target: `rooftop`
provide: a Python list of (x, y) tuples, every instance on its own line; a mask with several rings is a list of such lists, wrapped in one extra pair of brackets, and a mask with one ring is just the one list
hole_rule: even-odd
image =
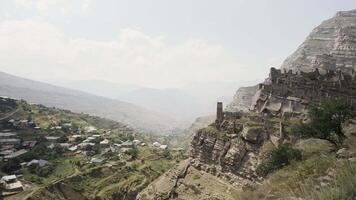
[(4, 176), (0, 179), (6, 182), (13, 180), (17, 178), (16, 175), (6, 175), (8, 176)]
[(27, 151), (28, 150), (23, 149), (19, 150), (8, 155), (7, 155), (3, 158), (8, 159), (9, 159), (17, 157), (25, 153), (27, 153)]
[(17, 135), (15, 134), (17, 133), (5, 132), (0, 132), (0, 137), (9, 137)]

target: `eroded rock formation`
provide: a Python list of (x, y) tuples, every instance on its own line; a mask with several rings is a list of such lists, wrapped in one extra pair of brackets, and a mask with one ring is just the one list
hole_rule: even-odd
[(226, 111), (233, 112), (243, 111), (245, 112), (249, 111), (251, 105), (252, 99), (257, 89), (257, 84), (256, 86), (246, 87), (240, 87), (236, 92), (233, 98), (233, 101), (226, 107)]
[(342, 68), (356, 68), (356, 10), (352, 10), (350, 11), (346, 11), (338, 12), (334, 17), (323, 22), (311, 32), (307, 38), (292, 55), (285, 60), (281, 67), (283, 69), (291, 69), (294, 71), (298, 71), (311, 72), (318, 68), (322, 70), (334, 70)]

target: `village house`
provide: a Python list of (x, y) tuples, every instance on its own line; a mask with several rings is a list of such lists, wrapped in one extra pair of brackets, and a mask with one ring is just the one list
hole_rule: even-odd
[(22, 145), (24, 148), (28, 148), (29, 149), (34, 147), (37, 143), (37, 141), (35, 140), (30, 140), (28, 141), (24, 141), (22, 144)]
[(153, 147), (159, 148), (161, 145), (159, 142), (155, 142), (151, 145), (153, 145)]
[(67, 149), (70, 151), (72, 151), (72, 152), (77, 150), (79, 148), (77, 147), (79, 146), (75, 145)]
[(128, 141), (123, 142), (121, 145), (121, 147), (126, 148), (133, 148), (134, 147), (134, 143), (133, 142), (128, 140)]
[(47, 136), (44, 138), (50, 142), (55, 143), (59, 138), (60, 137), (51, 136)]
[(91, 126), (85, 128), (86, 133), (92, 133), (97, 131), (97, 129), (95, 127)]
[(0, 152), (0, 155), (5, 156), (10, 154), (14, 152), (16, 150), (14, 149), (6, 149), (8, 150), (4, 150)]
[(85, 142), (81, 143), (77, 145), (79, 149), (80, 148), (84, 148), (88, 146), (93, 146), (96, 144), (94, 143)]
[(3, 139), (0, 139), (0, 145), (9, 144), (17, 145), (21, 143), (21, 140), (16, 138), (7, 138)]
[(6, 139), (4, 138), (9, 138), (13, 137), (17, 135), (16, 133), (6, 132), (0, 132), (0, 138)]
[(20, 149), (22, 150), (19, 150), (5, 156), (3, 157), (6, 159), (10, 159), (15, 158), (28, 152), (28, 151), (24, 149)]
[(10, 149), (14, 149), (15, 146), (11, 144), (6, 144), (8, 145), (1, 145), (0, 151), (9, 150)]
[(26, 164), (28, 166), (26, 167), (33, 166), (37, 166), (42, 167), (48, 164), (48, 161), (40, 159), (39, 160), (35, 159), (32, 160)]
[(3, 176), (0, 181), (4, 191), (7, 192), (18, 192), (23, 191), (23, 186), (21, 182), (22, 181), (17, 180), (17, 179), (16, 175), (9, 175), (7, 176)]
[(142, 142), (141, 141), (136, 139), (134, 141), (133, 139), (133, 143), (136, 145), (138, 145)]
[(100, 145), (104, 146), (108, 146), (109, 144), (109, 140), (108, 139), (104, 139), (104, 140), (100, 142)]
[(99, 134), (95, 134), (91, 136), (94, 138), (100, 138), (102, 136)]
[(67, 149), (71, 147), (70, 146), (73, 144), (67, 143), (59, 143), (60, 146)]
[(90, 163), (95, 164), (99, 164), (103, 162), (104, 160), (105, 159), (95, 158), (91, 158)]

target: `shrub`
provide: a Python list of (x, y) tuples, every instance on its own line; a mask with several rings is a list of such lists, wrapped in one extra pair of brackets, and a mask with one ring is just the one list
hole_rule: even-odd
[(302, 154), (300, 150), (292, 148), (289, 144), (283, 144), (278, 147), (272, 150), (270, 158), (265, 162), (261, 163), (257, 168), (256, 171), (258, 175), (264, 176), (273, 171), (281, 168), (286, 165), (291, 164), (289, 163), (293, 160), (301, 160), (302, 158)]

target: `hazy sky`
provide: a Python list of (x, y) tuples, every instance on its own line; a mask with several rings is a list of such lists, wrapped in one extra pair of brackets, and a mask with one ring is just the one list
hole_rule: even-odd
[(356, 8), (355, 0), (208, 0), (76, 0), (0, 0), (0, 71), (38, 80), (81, 79), (101, 79), (115, 82), (135, 84), (158, 88), (177, 87), (191, 82), (202, 81), (229, 81), (263, 79), (268, 73), (269, 67), (278, 65), (298, 47), (312, 29), (326, 19), (331, 17), (339, 10), (348, 10)]

